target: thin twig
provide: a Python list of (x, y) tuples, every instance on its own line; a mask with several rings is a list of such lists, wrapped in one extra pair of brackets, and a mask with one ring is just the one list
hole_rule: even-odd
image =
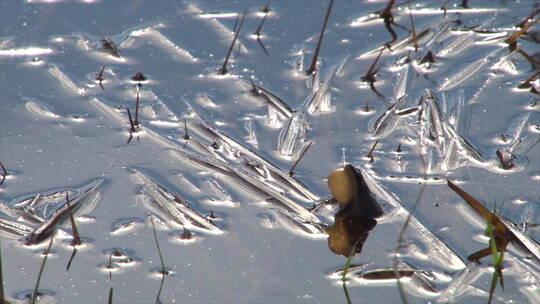
[(391, 11), (394, 6), (395, 0), (389, 0), (389, 1), (385, 8), (379, 13), (379, 17), (383, 19), (386, 30), (389, 32), (392, 37), (392, 40), (384, 44), (389, 48), (390, 48), (390, 44), (397, 40), (397, 35), (393, 29), (392, 26), (393, 25), (397, 26), (405, 30), (407, 30), (406, 28), (398, 24), (394, 21), (394, 19), (393, 15)]
[(374, 76), (376, 73), (378, 69), (376, 69), (376, 65), (377, 65), (380, 58), (384, 50), (384, 48), (383, 47), (375, 59), (372, 63), (365, 76), (362, 77), (362, 80), (367, 81), (375, 81)]
[(77, 250), (76, 246), (80, 245), (82, 243), (80, 237), (78, 229), (76, 225), (71, 207), (70, 203), (69, 202), (68, 192), (66, 192), (66, 203), (68, 208), (68, 212), (73, 232), (73, 239), (72, 244), (74, 247), (72, 254), (69, 260), (66, 268), (66, 272), (69, 271), (72, 262), (77, 252)]
[(259, 11), (266, 14), (268, 14), (270, 11), (269, 7), (271, 2), (271, 1), (268, 1), (266, 5)]
[(374, 160), (374, 158), (373, 153), (378, 143), (378, 140), (376, 140), (368, 154), (367, 157), (370, 158), (370, 162), (373, 162)]
[(294, 174), (294, 170), (301, 160), (307, 151), (311, 146), (313, 142), (314, 141), (310, 141), (308, 145), (303, 149), (299, 157), (295, 162), (292, 167), (289, 171), (288, 173), (291, 178)]
[(316, 69), (317, 64), (317, 60), (319, 55), (320, 50), (324, 34), (329, 18), (334, 1), (335, 0), (330, 0), (330, 1), (324, 20), (317, 45), (315, 51), (310, 67), (306, 72), (307, 75), (310, 75), (314, 73)]
[(376, 81), (375, 76), (375, 75), (378, 71), (378, 67), (377, 69), (376, 67), (385, 48), (383, 47), (376, 58), (373, 62), (366, 74), (366, 75), (361, 78), (361, 80), (369, 83), (370, 87), (371, 90), (378, 96), (382, 98), (384, 98), (384, 96), (377, 91), (375, 85), (374, 85)]
[(261, 91), (255, 84), (251, 78), (249, 80), (252, 86), (252, 90), (251, 88), (250, 92), (253, 96), (258, 97), (262, 95)]
[(411, 26), (411, 32), (413, 41), (414, 49), (415, 47), (415, 52), (418, 52), (419, 47), (415, 26), (414, 20), (411, 11), (411, 5), (410, 7), (411, 1), (409, 1), (409, 15)]
[(189, 140), (190, 138), (190, 136), (188, 132), (187, 123), (185, 119), (184, 122), (185, 133), (183, 137), (184, 140)]
[(160, 304), (162, 303), (160, 299), (160, 297), (164, 283), (165, 277), (165, 272), (164, 274), (163, 272), (162, 277), (159, 289), (156, 297), (156, 301), (155, 304)]
[(166, 275), (166, 271), (164, 262), (160, 248), (154, 223), (152, 214), (150, 217), (153, 230), (153, 232), (157, 249), (161, 264), (162, 270), (161, 269), (162, 274)]
[(6, 178), (6, 177), (8, 174), (5, 167), (4, 166), (0, 161), (0, 166), (3, 172), (2, 177), (2, 181), (1, 179), (0, 184), (1, 186), (4, 182)]
[(109, 270), (109, 279), (111, 282), (112, 278), (112, 270), (111, 272), (112, 266), (112, 253), (113, 252), (109, 253), (109, 262), (107, 266)]
[(259, 44), (262, 48), (266, 55), (269, 56), (269, 54), (267, 50), (262, 42), (260, 38), (261, 33), (260, 32), (262, 28), (262, 27), (266, 20), (268, 16), (268, 13), (266, 13), (260, 24), (256, 30), (256, 32), (254, 33), (257, 37), (256, 39)]
[(236, 22), (238, 22), (237, 18), (235, 22), (234, 32), (234, 36), (223, 63), (221, 67), (218, 72), (219, 75), (224, 75), (228, 73), (227, 65), (231, 54), (241, 29), (244, 22), (245, 16), (247, 12), (247, 8), (246, 8), (243, 13), (239, 24), (237, 30), (236, 27)]
[(540, 20), (536, 19), (534, 19), (529, 23), (525, 24), (520, 30), (511, 35), (503, 41), (509, 45), (510, 52), (516, 50), (517, 46), (517, 39), (524, 34), (525, 34), (528, 29), (540, 21)]
[(132, 119), (132, 118), (129, 107), (128, 109), (127, 107), (127, 111), (130, 125), (130, 131), (129, 133), (130, 135), (128, 139), (127, 144), (129, 144), (133, 137), (133, 133), (135, 133), (136, 132), (134, 123)]
[(153, 217), (151, 214), (151, 218), (150, 216), (154, 236), (157, 249), (161, 264), (161, 269), (162, 279), (158, 293), (156, 297), (156, 304), (161, 303), (160, 298), (160, 296), (162, 289), (165, 277), (168, 273), (165, 268), (164, 260), (163, 259), (158, 240), (153, 219)]
[(113, 302), (112, 303), (113, 295), (113, 287), (111, 287), (109, 291), (108, 302), (108, 304), (112, 304)]
[(70, 268), (71, 264), (74, 259), (75, 256), (78, 251), (76, 247), (74, 247), (74, 248), (71, 255), (67, 265), (66, 268), (66, 272), (68, 272)]
[(38, 291), (39, 286), (40, 282), (44, 269), (46, 263), (54, 240), (54, 236), (51, 236), (51, 238), (48, 246), (45, 252), (45, 256), (43, 260), (39, 271), (38, 276), (35, 287), (32, 293), (31, 302), (31, 304), (35, 304), (36, 302)]
[(270, 56), (269, 53), (263, 43), (261, 39), (260, 40), (260, 36), (257, 36), (257, 39), (256, 39), (258, 43), (261, 47), (267, 56)]
[(130, 126), (130, 132), (133, 133), (136, 131), (135, 128), (134, 121), (133, 123), (132, 117), (130, 111), (130, 110), (128, 107), (127, 110)]
[(136, 94), (136, 106), (135, 115), (135, 119), (133, 124), (136, 126), (139, 126), (138, 113), (139, 115), (139, 103), (140, 87), (143, 85), (139, 83), (136, 86), (137, 89)]
[(66, 202), (68, 209), (68, 211), (73, 232), (73, 240), (72, 244), (75, 245), (79, 245), (82, 243), (80, 237), (78, 229), (76, 225), (72, 210), (67, 191), (65, 195), (66, 197)]
[(529, 22), (536, 14), (540, 13), (540, 9), (533, 10), (530, 14), (517, 24), (516, 23), (516, 27), (517, 27), (521, 28), (525, 26), (525, 24)]
[(105, 64), (101, 69), (99, 73), (97, 75), (96, 73), (96, 78), (95, 78), (98, 82), (99, 80), (99, 86), (104, 90), (105, 90), (102, 84), (103, 80), (104, 80), (103, 77), (103, 73), (105, 68)]

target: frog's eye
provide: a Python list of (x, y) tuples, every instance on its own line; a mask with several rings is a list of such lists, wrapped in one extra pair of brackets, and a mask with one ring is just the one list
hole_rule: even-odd
[(330, 191), (339, 203), (345, 204), (351, 201), (355, 196), (356, 189), (354, 179), (354, 177), (348, 168), (346, 168), (337, 170), (331, 173), (328, 179), (328, 184)]

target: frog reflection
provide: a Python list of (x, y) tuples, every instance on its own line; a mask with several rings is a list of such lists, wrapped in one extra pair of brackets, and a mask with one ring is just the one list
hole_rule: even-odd
[(383, 214), (382, 209), (372, 195), (360, 171), (353, 166), (348, 164), (343, 168), (335, 171), (328, 177), (328, 184), (334, 200), (339, 203), (339, 210), (335, 215), (334, 225), (326, 227), (328, 235), (328, 245), (331, 251), (337, 254), (345, 256), (360, 253), (363, 245), (372, 229), (376, 226), (377, 222), (376, 218)]

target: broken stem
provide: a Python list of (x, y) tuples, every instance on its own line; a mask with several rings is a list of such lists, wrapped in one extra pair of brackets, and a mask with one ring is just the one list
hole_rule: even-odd
[(373, 162), (374, 160), (374, 158), (373, 153), (378, 143), (378, 140), (376, 140), (368, 154), (367, 157), (370, 158), (370, 162)]
[(373, 79), (374, 82), (374, 75), (377, 71), (375, 68), (384, 50), (384, 46), (379, 53), (376, 58), (373, 62), (365, 76), (361, 78), (365, 80), (363, 81), (368, 81), (372, 79)]
[(31, 304), (35, 304), (37, 299), (38, 294), (38, 290), (46, 262), (47, 262), (48, 256), (54, 240), (54, 236), (51, 236), (51, 238), (48, 246), (45, 252), (44, 251), (45, 256), (43, 260), (39, 271), (38, 276), (35, 287), (32, 293), (31, 298)]
[(127, 107), (128, 118), (129, 116), (130, 128), (130, 133), (134, 133), (135, 131), (135, 126), (133, 121), (132, 118), (130, 111), (129, 107), (128, 109)]
[(265, 22), (267, 18), (268, 14), (265, 14), (265, 15), (261, 22), (256, 30), (255, 34), (256, 36), (260, 36), (260, 32), (262, 28), (262, 27)]
[(102, 84), (103, 78), (103, 73), (105, 68), (105, 64), (101, 69), (99, 73), (97, 74), (95, 79), (99, 81), (99, 86), (104, 90), (105, 90)]
[(68, 194), (68, 192), (66, 192), (66, 202), (68, 209), (69, 216), (72, 227), (73, 233), (73, 240), (72, 244), (75, 245), (79, 245), (82, 243), (80, 237), (78, 229), (76, 225), (72, 210), (69, 199)]
[(72, 244), (74, 247), (72, 254), (70, 258), (66, 267), (66, 272), (69, 271), (72, 262), (77, 252), (77, 250), (76, 246), (81, 244), (82, 243), (80, 237), (75, 221), (73, 215), (70, 203), (69, 202), (68, 192), (66, 192), (66, 203), (68, 208), (68, 212), (73, 232), (73, 239)]
[(183, 137), (184, 140), (189, 140), (190, 138), (190, 136), (188, 132), (187, 123), (185, 119), (184, 122), (185, 133)]
[(161, 271), (163, 275), (166, 275), (166, 270), (164, 262), (160, 248), (159, 244), (155, 227), (153, 217), (153, 215), (150, 216), (154, 237), (156, 245), (156, 246), (160, 260), (161, 266)]
[(266, 5), (260, 10), (263, 13), (268, 14), (270, 11), (269, 6), (271, 1), (268, 1)]
[(109, 291), (108, 302), (108, 304), (112, 304), (113, 303), (112, 298), (113, 300), (113, 287), (111, 287)]
[(330, 14), (334, 1), (335, 0), (330, 0), (330, 2), (325, 16), (319, 38), (312, 61), (310, 67), (306, 72), (307, 75), (310, 75), (314, 73), (316, 69), (317, 64), (317, 60), (319, 55), (320, 50), (324, 34), (329, 18)]
[(370, 89), (378, 96), (382, 98), (384, 98), (384, 96), (377, 91), (375, 85), (375, 74), (377, 73), (378, 69), (376, 69), (376, 66), (385, 48), (383, 47), (382, 46), (381, 50), (376, 58), (373, 62), (365, 76), (362, 77), (361, 80), (369, 83)]
[(1, 168), (3, 172), (2, 177), (2, 181), (1, 179), (0, 184), (1, 186), (4, 182), (6, 178), (6, 177), (8, 174), (5, 167), (4, 166), (0, 161), (0, 168)]
[(294, 174), (294, 170), (301, 160), (307, 151), (311, 146), (313, 142), (311, 140), (308, 145), (303, 149), (299, 157), (295, 162), (292, 167), (289, 171), (288, 173), (291, 178)]
[(229, 59), (235, 44), (244, 22), (245, 16), (247, 11), (247, 7), (243, 13), (239, 24), (237, 29), (236, 25), (238, 21), (238, 18), (236, 19), (234, 29), (234, 34), (233, 39), (229, 48), (227, 52), (226, 56), (222, 65), (218, 72), (220, 74), (218, 75), (223, 75), (227, 74), (228, 71), (227, 66)]
[(415, 52), (418, 52), (419, 47), (418, 42), (417, 35), (416, 33), (414, 20), (411, 11), (411, 7), (410, 5), (411, 1), (409, 1), (409, 15), (411, 26), (411, 31)]

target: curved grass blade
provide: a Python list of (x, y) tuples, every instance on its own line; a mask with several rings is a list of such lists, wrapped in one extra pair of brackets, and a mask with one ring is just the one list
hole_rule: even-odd
[(488, 222), (490, 223), (500, 232), (507, 234), (508, 232), (503, 222), (494, 214), (485, 207), (477, 200), (469, 194), (450, 181), (448, 179), (447, 183), (449, 187), (459, 195), (476, 211)]
[(291, 118), (293, 114), (293, 111), (289, 105), (283, 100), (264, 88), (256, 84), (251, 81), (252, 87), (252, 91), (254, 95), (263, 97), (268, 103), (268, 105), (275, 109), (282, 115), (287, 118)]

